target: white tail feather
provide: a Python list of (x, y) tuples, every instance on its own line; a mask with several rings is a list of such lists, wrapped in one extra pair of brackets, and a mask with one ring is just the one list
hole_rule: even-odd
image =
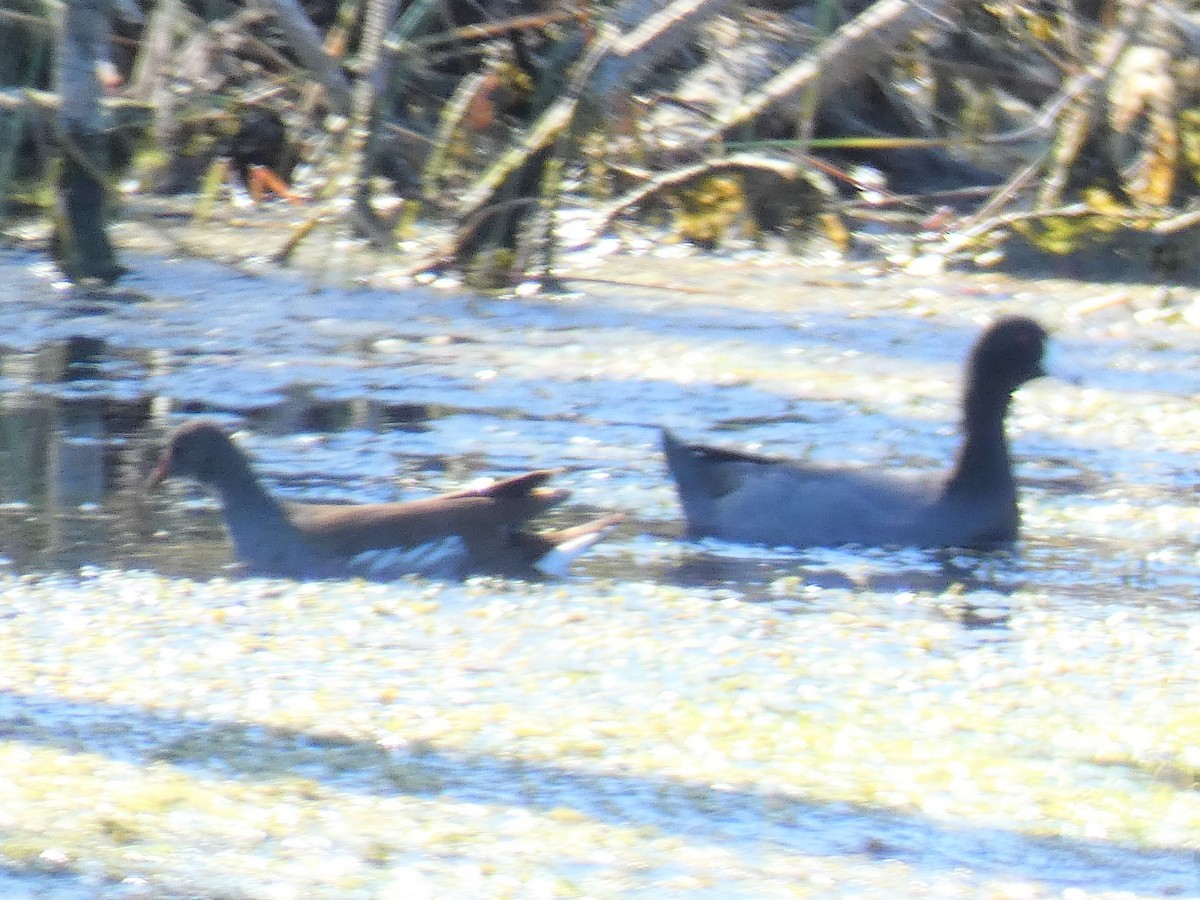
[(575, 536), (560, 543), (533, 563), (533, 567), (545, 576), (560, 577), (566, 574), (573, 560), (607, 535), (618, 524), (614, 522), (607, 526)]

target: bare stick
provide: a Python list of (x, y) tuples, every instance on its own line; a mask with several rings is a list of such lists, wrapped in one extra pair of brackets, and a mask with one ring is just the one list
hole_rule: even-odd
[(794, 63), (767, 82), (744, 103), (718, 123), (706, 139), (719, 140), (732, 130), (753, 120), (777, 104), (810, 89), (816, 89), (818, 101), (860, 77), (881, 59), (881, 51), (891, 50), (915, 31), (946, 19), (957, 11), (963, 0), (879, 0), (875, 4), (839, 29), (812, 54)]

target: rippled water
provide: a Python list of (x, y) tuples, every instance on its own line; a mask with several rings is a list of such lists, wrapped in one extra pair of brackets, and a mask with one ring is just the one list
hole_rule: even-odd
[[(917, 584), (930, 585), (927, 575), (1063, 581), (1086, 561), (1090, 592), (1122, 589), (1126, 578), (1190, 585), (1191, 575), (1158, 563), (1165, 548), (1178, 557), (1194, 544), (1191, 396), (1200, 385), (1195, 330), (1177, 310), (1142, 323), (1123, 305), (1079, 320), (1070, 301), (1035, 299), (1021, 283), (977, 280), (932, 287), (896, 276), (878, 287), (862, 276), (741, 265), (706, 290), (702, 263), (676, 260), (671, 284), (692, 292), (582, 283), (578, 295), (533, 299), (485, 299), (429, 290), (311, 289), (302, 279), (250, 279), (203, 263), (147, 260), (117, 300), (56, 291), (36, 264), (10, 253), (11, 282), (0, 297), (3, 501), (10, 528), (3, 548), (16, 572), (72, 570), (83, 564), (148, 567), (166, 574), (204, 575), (220, 566), (222, 539), (196, 491), (143, 499), (136, 489), (168, 429), (192, 414), (212, 415), (243, 431), (242, 442), (281, 493), (313, 499), (364, 501), (404, 498), (537, 467), (559, 467), (580, 511), (623, 510), (634, 520), (584, 571), (604, 573), (614, 558), (623, 572), (631, 555), (656, 579), (755, 581), (796, 571), (912, 569)], [(827, 461), (852, 460), (922, 468), (944, 466), (954, 449), (958, 371), (965, 350), (987, 317), (1010, 310), (1028, 311), (1057, 327), (1081, 386), (1046, 380), (1022, 390), (1011, 426), (1026, 499), (1026, 547), (1010, 564), (907, 554), (746, 554), (735, 548), (681, 551), (673, 542), (680, 520), (656, 445), (663, 424), (695, 438)], [(183, 530), (207, 551), (194, 561), (171, 539)], [(1075, 306), (1090, 307), (1087, 288), (1073, 285)], [(1105, 578), (1095, 579), (1095, 554), (1110, 558)]]
[[(979, 277), (936, 280), (809, 268), (775, 259), (613, 261), (567, 296), (488, 300), (448, 290), (313, 286), (304, 276), (245, 277), (209, 264), (138, 256), (120, 295), (62, 291), (37, 258), (9, 250), (0, 259), (0, 553), (4, 557), (0, 752), (29, 779), (61, 777), (63, 789), (11, 800), (23, 824), (0, 815), (15, 890), (145, 896), (647, 896), (667, 890), (698, 896), (896, 896), (1050, 896), (1076, 887), (1086, 895), (1200, 896), (1200, 831), (1196, 568), (1197, 332), (1190, 293)], [(985, 555), (850, 549), (797, 552), (678, 542), (680, 515), (658, 451), (658, 430), (814, 459), (938, 468), (953, 455), (960, 362), (983, 321), (1016, 310), (1036, 315), (1056, 331), (1081, 384), (1042, 380), (1021, 390), (1009, 424), (1023, 492), (1024, 539), (1017, 553)], [(549, 520), (562, 525), (618, 509), (630, 519), (562, 582), (318, 586), (219, 579), (230, 559), (213, 502), (187, 484), (146, 496), (139, 487), (167, 430), (197, 413), (226, 420), (274, 489), (294, 498), (364, 501), (417, 497), (480, 477), (555, 466), (573, 498)], [(151, 799), (119, 814), (71, 804), (115, 778)], [(220, 796), (224, 814), (193, 796), (197, 779)], [(78, 847), (55, 822), (83, 820)]]

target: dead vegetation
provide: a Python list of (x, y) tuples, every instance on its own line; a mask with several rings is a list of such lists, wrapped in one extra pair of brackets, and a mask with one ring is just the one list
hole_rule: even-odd
[[(551, 0), (386, 0), (218, 2), (144, 1), (136, 15), (116, 16), (110, 58), (98, 60), (110, 128), (117, 107), (145, 112), (120, 118), (129, 171), (105, 175), (110, 192), (194, 194), (197, 211), (208, 212), (224, 192), (246, 185), (256, 200), (273, 192), (302, 207), (303, 221), (271, 251), (282, 262), (323, 226), (344, 229), (393, 255), (418, 220), (446, 226), (404, 257), (413, 272), (456, 269), (489, 286), (552, 274), (556, 249), (640, 229), (709, 247), (781, 233), (794, 245), (814, 237), (839, 252), (926, 266), (965, 261), (1100, 278), (1197, 280), (1194, 246), (1200, 176), (1200, 19), (1187, 4), (1146, 0), (967, 3), (958, 0), (626, 2), (584, 5)], [(4, 12), (2, 73), (11, 88), (0, 101), (0, 189), (7, 198), (25, 197), (68, 143), (45, 116), (57, 101), (44, 93), (56, 18), (50, 0), (24, 0)], [(568, 239), (559, 225), (569, 210), (573, 226)]]

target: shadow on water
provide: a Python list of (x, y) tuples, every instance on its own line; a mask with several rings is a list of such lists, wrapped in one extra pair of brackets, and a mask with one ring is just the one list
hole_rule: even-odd
[(110, 510), (119, 487), (127, 478), (130, 460), (125, 439), (142, 431), (151, 420), (151, 398), (144, 396), (95, 396), (108, 382), (104, 341), (82, 337), (47, 346), (31, 353), (3, 354), (0, 359), (4, 390), (0, 397), (0, 517), (5, 522), (2, 551), (18, 571), (71, 568), (97, 562), (96, 552), (106, 553), (123, 543)]
[(1163, 884), (1188, 885), (1196, 879), (1196, 851), (1189, 849), (1133, 847), (1113, 840), (1029, 835), (999, 827), (945, 821), (922, 814), (848, 802), (832, 803), (799, 793), (709, 784), (664, 776), (603, 772), (514, 755), (468, 754), (426, 743), (403, 749), (388, 749), (375, 740), (359, 740), (343, 735), (184, 717), (129, 705), (91, 703), (29, 693), (0, 692), (0, 712), (6, 727), (24, 742), (108, 755), (126, 764), (175, 766), (196, 779), (274, 781), (291, 771), (340, 791), (352, 790), (380, 797), (411, 795), (544, 811), (568, 808), (601, 822), (642, 828), (695, 841), (701, 833), (716, 846), (784, 846), (806, 855), (861, 856), (875, 860), (895, 860), (929, 873), (1001, 866), (1007, 878), (1072, 889), (1082, 877), (1109, 890), (1156, 893)]

